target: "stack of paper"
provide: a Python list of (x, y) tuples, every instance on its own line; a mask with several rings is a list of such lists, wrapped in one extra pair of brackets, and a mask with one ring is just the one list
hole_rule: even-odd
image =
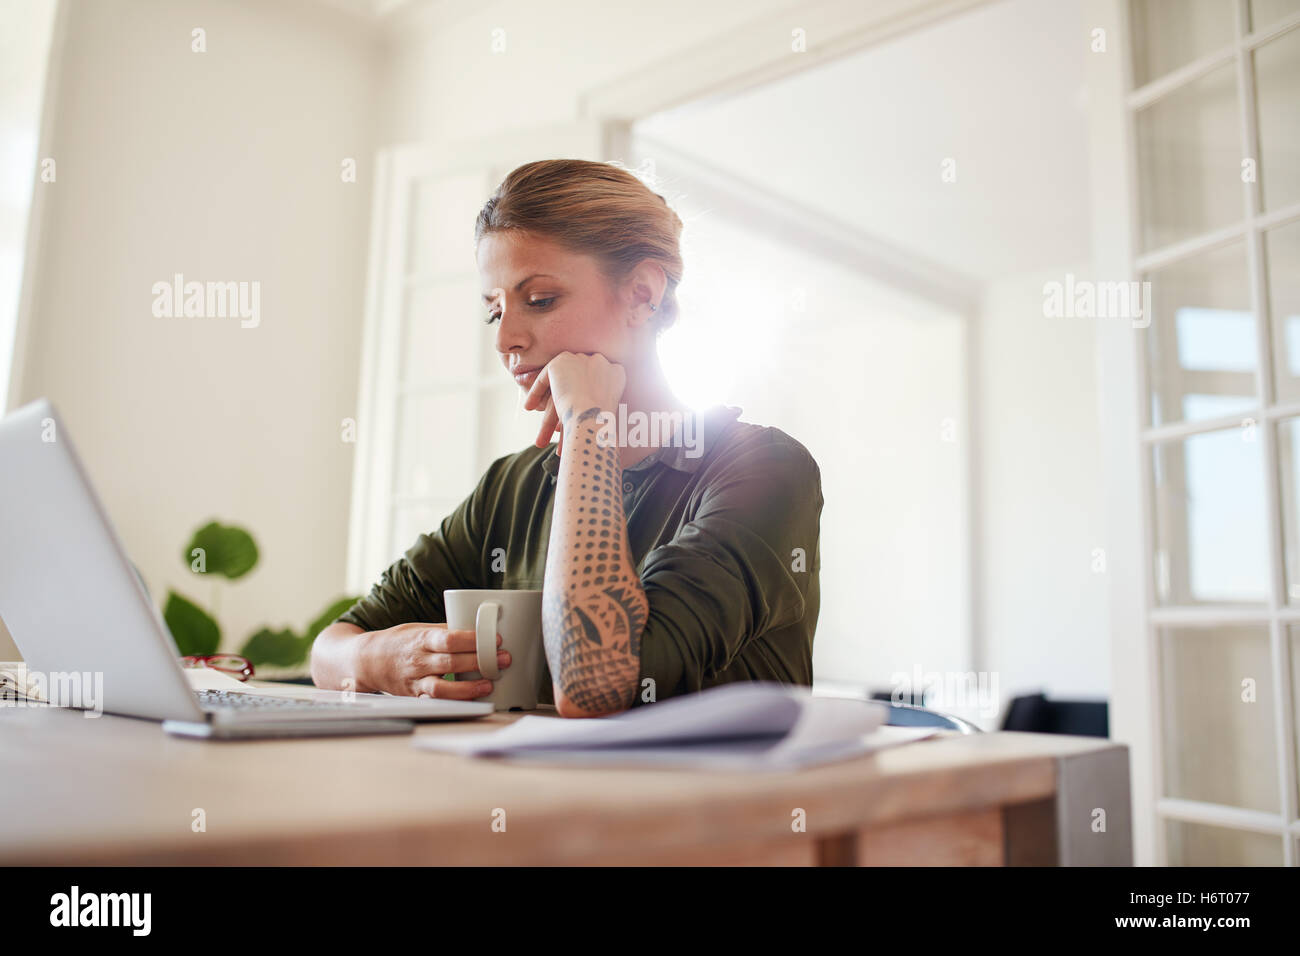
[(784, 770), (847, 759), (885, 747), (927, 738), (939, 732), (935, 728), (883, 726), (889, 706), (879, 701), (814, 696), (807, 688), (767, 682), (725, 685), (640, 707), (611, 717), (582, 720), (528, 715), (493, 733), (416, 736), (412, 745), (431, 750), (520, 761), (578, 765), (625, 766), (674, 766), (730, 770)]

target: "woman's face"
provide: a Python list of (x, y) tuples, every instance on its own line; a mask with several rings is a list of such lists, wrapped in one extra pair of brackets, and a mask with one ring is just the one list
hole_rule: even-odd
[(495, 345), (503, 363), (525, 390), (530, 387), (538, 371), (560, 352), (600, 353), (612, 362), (625, 365), (634, 354), (634, 330), (627, 321), (627, 304), (621, 303), (592, 257), (566, 250), (547, 238), (519, 232), (486, 234), (478, 243), (477, 258), (485, 307), (496, 328)]

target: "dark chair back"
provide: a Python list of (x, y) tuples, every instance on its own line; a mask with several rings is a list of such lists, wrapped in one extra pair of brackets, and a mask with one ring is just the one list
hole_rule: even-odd
[(1108, 737), (1108, 703), (1104, 701), (1050, 701), (1041, 693), (1015, 697), (1009, 705), (1002, 724), (1002, 730), (1104, 737)]

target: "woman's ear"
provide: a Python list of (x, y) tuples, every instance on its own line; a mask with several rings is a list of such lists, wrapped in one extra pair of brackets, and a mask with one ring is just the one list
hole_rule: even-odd
[(628, 322), (630, 327), (637, 328), (647, 323), (657, 315), (667, 287), (667, 276), (661, 265), (653, 259), (646, 258), (629, 275), (624, 284), (624, 294), (627, 307)]

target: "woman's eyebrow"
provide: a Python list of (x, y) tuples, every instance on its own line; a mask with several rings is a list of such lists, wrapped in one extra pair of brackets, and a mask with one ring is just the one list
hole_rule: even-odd
[[(514, 291), (519, 292), (525, 284), (533, 278), (544, 277), (556, 278), (555, 276), (547, 274), (541, 274), (540, 273), (530, 275), (519, 281), (516, 285)], [(483, 297), (484, 301), (490, 302), (497, 297), (494, 292), (483, 293)]]

